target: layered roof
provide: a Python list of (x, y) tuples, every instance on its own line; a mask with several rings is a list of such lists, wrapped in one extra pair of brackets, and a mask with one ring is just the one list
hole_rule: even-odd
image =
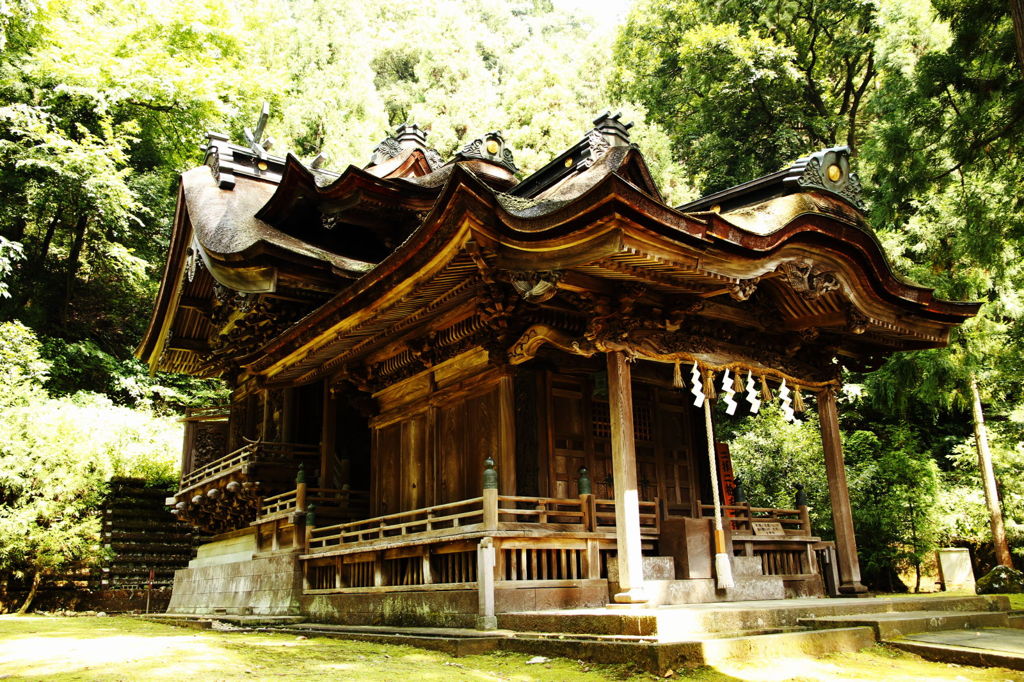
[[(512, 157), (499, 133), (491, 133), (471, 142), (446, 165), (430, 153), (420, 131), (406, 127), (376, 149), (370, 167), (334, 174), (307, 167), (295, 157), (274, 158), (231, 145), (227, 164), (222, 139), (207, 166), (184, 174), (174, 237), (154, 317), (138, 354), (156, 368), (192, 370), (172, 344), (216, 332), (191, 321), (187, 300), (202, 297), (206, 279), (186, 276), (190, 248), (200, 256), (210, 279), (236, 292), (271, 296), (306, 291), (325, 295), (308, 313), (239, 361), (246, 374), (284, 381), (308, 381), (374, 360), (394, 368), (417, 356), (415, 343), (400, 341), (428, 318), (449, 315), (452, 338), (486, 322), (482, 315), (450, 312), (495, 281), (510, 285), (529, 303), (543, 302), (560, 321), (534, 337), (587, 352), (628, 342), (657, 360), (699, 355), (703, 363), (725, 366), (736, 357), (764, 369), (793, 359), (754, 358), (759, 334), (790, 335), (816, 339), (821, 351), (849, 358), (878, 358), (899, 350), (945, 345), (950, 329), (976, 313), (979, 304), (944, 301), (895, 275), (861, 211), (860, 188), (844, 147), (818, 152), (779, 172), (676, 208), (665, 204), (637, 147), (629, 143), (628, 126), (606, 113), (586, 137), (516, 185)], [(733, 329), (716, 350), (685, 340), (678, 323), (646, 324), (613, 337), (592, 331), (596, 310), (585, 315), (575, 297), (600, 295), (621, 302), (625, 285), (643, 285), (638, 300), (648, 318), (672, 316), (668, 308), (693, 310), (699, 300), (704, 334), (724, 334), (715, 324)]]

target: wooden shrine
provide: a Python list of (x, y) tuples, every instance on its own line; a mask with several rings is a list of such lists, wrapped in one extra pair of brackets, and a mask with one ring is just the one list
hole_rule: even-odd
[[(581, 140), (522, 181), (501, 133), (481, 135), (445, 162), (415, 125), (403, 125), (374, 150), (368, 166), (335, 173), (266, 151), (261, 124), (244, 145), (211, 134), (204, 166), (183, 173), (169, 254), (152, 321), (137, 354), (155, 369), (224, 378), (232, 388), (230, 404), (187, 415), (180, 490), (169, 502), (177, 516), (214, 537), (177, 579), (170, 609), (185, 612), (298, 613), (333, 622), (465, 624), (493, 627), (503, 612), (625, 603), (659, 604), (862, 592), (834, 397), (842, 368), (872, 369), (894, 352), (944, 346), (951, 329), (977, 312), (977, 304), (943, 301), (894, 275), (863, 213), (861, 189), (844, 147), (819, 151), (773, 174), (678, 207), (667, 206), (620, 117), (605, 114)], [(735, 498), (727, 449), (714, 443), (712, 401), (748, 405), (771, 398), (792, 414), (812, 398), (819, 413), (836, 530), (834, 543), (815, 536), (804, 504), (788, 509), (757, 508)]]

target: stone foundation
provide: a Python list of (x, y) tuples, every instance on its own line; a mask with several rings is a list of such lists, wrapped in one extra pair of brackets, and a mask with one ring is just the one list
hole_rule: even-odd
[(173, 592), (167, 613), (210, 615), (299, 615), (299, 598), (302, 592), (302, 574), (297, 553), (280, 553), (272, 555), (259, 555), (255, 553), (255, 535), (246, 531), (200, 546), (196, 559), (191, 562), (188, 568), (176, 571)]
[[(304, 595), (300, 601), (300, 612), (314, 622), (350, 625), (370, 625), (452, 627), (472, 628), (476, 626), (478, 611), (478, 591), (474, 588), (458, 589), (425, 586), (414, 588), (367, 588), (334, 594)], [(607, 582), (603, 580), (581, 581), (574, 585), (505, 588), (497, 587), (495, 591), (495, 609), (497, 613), (596, 607), (604, 607), (608, 602)]]

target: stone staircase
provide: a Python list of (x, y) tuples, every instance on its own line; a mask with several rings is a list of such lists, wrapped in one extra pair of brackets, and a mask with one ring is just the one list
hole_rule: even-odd
[[(644, 587), (651, 606), (679, 605), (760, 600), (783, 600), (787, 595), (783, 577), (763, 575), (760, 557), (732, 556), (734, 587), (727, 590), (717, 590), (715, 579), (676, 579), (675, 559), (668, 556), (643, 556)], [(613, 594), (619, 591), (617, 562), (608, 561), (609, 591)]]
[(583, 609), (572, 611), (541, 611), (498, 615), (499, 630), (488, 632), (450, 628), (330, 625), (305, 622), (276, 623), (270, 629), (311, 636), (324, 636), (409, 645), (444, 651), (455, 656), (501, 650), (552, 657), (559, 656), (605, 663), (629, 663), (658, 674), (669, 670), (734, 661), (822, 655), (860, 650), (882, 641), (901, 644), (903, 636), (915, 633), (998, 632), (1005, 638), (1019, 637), (1024, 651), (1024, 629), (1018, 629), (1021, 619), (1009, 613), (1009, 602), (1005, 597), (934, 597), (807, 599), (772, 600), (672, 606)]

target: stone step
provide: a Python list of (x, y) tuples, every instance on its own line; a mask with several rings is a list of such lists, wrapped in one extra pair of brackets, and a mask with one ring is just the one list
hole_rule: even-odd
[(876, 644), (874, 633), (870, 627), (841, 627), (827, 630), (811, 630), (752, 636), (746, 636), (705, 640), (701, 642), (701, 660), (699, 665), (714, 665), (727, 661), (737, 660), (741, 661), (780, 658), (795, 656), (813, 656), (858, 651)]
[(1010, 603), (1006, 597), (986, 596), (958, 597), (848, 598), (752, 601), (711, 604), (693, 604), (652, 608), (641, 607), (527, 612), (498, 615), (499, 627), (520, 631), (526, 631), (654, 636), (668, 633), (675, 637), (690, 637), (713, 633), (767, 630), (797, 626), (801, 619), (835, 616), (924, 611), (1007, 611)]
[(204, 614), (163, 613), (161, 614), (149, 614), (137, 616), (139, 619), (173, 625), (189, 627), (200, 629), (210, 629), (214, 622), (230, 623), (232, 625), (243, 628), (272, 627), (294, 625), (306, 621), (304, 616), (277, 616), (255, 615), (221, 614), (214, 615)]
[(518, 635), (500, 641), (498, 648), (526, 654), (536, 654), (589, 660), (600, 663), (616, 663), (629, 662), (652, 672), (663, 673), (668, 670), (721, 664), (726, 661), (760, 660), (788, 656), (812, 656), (857, 651), (875, 644), (874, 632), (869, 626), (826, 630), (801, 630), (781, 633), (698, 639), (673, 642), (655, 641), (649, 638), (560, 636), (556, 637), (525, 637)]
[(817, 629), (829, 629), (840, 627), (866, 626), (872, 628), (879, 640), (888, 640), (911, 634), (946, 630), (971, 629), (990, 627), (1009, 627), (1007, 612), (975, 611), (913, 611), (831, 616), (799, 619), (799, 625)]
[(1000, 667), (1024, 671), (1024, 634), (1016, 628), (995, 628), (986, 630), (948, 631), (915, 635), (887, 642), (891, 646), (919, 655), (928, 660), (964, 665), (984, 667)]
[(498, 648), (500, 642), (512, 636), (511, 632), (497, 631), (480, 631), (461, 628), (436, 628), (422, 627), (400, 628), (388, 626), (359, 626), (303, 623), (273, 629), (277, 631), (303, 635), (355, 640), (386, 644), (412, 646), (442, 652), (454, 656), (476, 655), (489, 653)]

